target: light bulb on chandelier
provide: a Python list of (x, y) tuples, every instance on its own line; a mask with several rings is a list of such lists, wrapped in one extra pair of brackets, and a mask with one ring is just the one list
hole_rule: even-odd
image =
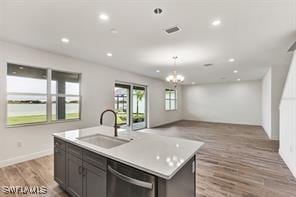
[[(170, 75), (166, 77), (166, 81), (174, 85), (175, 89), (177, 87), (178, 83), (182, 83), (184, 81), (185, 77), (182, 75), (180, 73), (179, 75), (175, 69)], [(176, 59), (179, 57), (175, 56), (173, 57), (174, 61), (174, 65), (176, 68)]]

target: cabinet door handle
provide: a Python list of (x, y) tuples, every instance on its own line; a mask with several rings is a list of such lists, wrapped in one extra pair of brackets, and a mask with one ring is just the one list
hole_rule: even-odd
[(82, 166), (79, 166), (78, 169), (78, 173), (81, 174), (82, 174)]
[(194, 174), (196, 170), (196, 161), (193, 161), (192, 164), (192, 173)]

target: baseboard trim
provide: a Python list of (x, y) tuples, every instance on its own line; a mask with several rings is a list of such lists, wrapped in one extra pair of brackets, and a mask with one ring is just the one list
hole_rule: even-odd
[(187, 118), (182, 120), (186, 120), (189, 121), (204, 122), (212, 123), (223, 124), (239, 125), (255, 126), (259, 126), (261, 127), (263, 126), (259, 123), (255, 123), (243, 122), (232, 122), (217, 120), (209, 120), (199, 119), (195, 119), (194, 119)]
[(168, 126), (172, 124), (176, 123), (183, 120), (180, 120), (182, 119), (178, 120), (166, 122), (158, 125), (156, 125), (152, 127), (151, 128), (151, 129), (155, 128)]
[(272, 140), (271, 133), (268, 132), (267, 129), (266, 130), (262, 124), (262, 127), (264, 131), (270, 140)]
[(250, 126), (262, 127), (262, 125), (260, 124), (245, 123), (243, 122), (228, 122), (224, 121), (226, 122), (221, 121), (207, 120), (189, 119), (183, 119), (181, 120), (187, 121), (202, 122), (206, 123), (221, 124), (235, 125)]
[(12, 165), (26, 161), (34, 159), (45, 156), (52, 154), (53, 154), (53, 150), (52, 149), (49, 149), (42, 151), (29, 154), (21, 156), (16, 157), (6, 160), (0, 161), (0, 168)]
[(286, 164), (289, 169), (295, 178), (296, 178), (296, 167), (294, 163), (293, 165), (292, 161), (291, 163), (285, 154), (283, 153), (281, 149), (279, 149), (279, 154), (283, 160)]

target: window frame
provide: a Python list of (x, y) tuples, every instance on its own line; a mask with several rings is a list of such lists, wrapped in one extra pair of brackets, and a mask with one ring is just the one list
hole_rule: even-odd
[[(81, 92), (82, 82), (82, 74), (83, 73), (60, 70), (47, 67), (38, 66), (34, 65), (30, 65), (21, 63), (17, 63), (9, 61), (10, 62), (6, 61), (8, 62), (5, 62), (6, 67), (5, 68), (5, 92), (6, 90), (5, 97), (5, 127), (8, 128), (31, 126), (45, 125), (49, 124), (62, 123), (80, 121), (82, 120), (82, 96)], [(72, 96), (79, 97), (79, 118), (73, 119), (56, 120), (52, 120), (52, 97), (56, 94), (52, 94), (51, 91), (52, 71), (64, 72), (66, 73), (79, 74), (79, 95), (74, 95)], [(19, 95), (40, 96), (45, 96), (47, 100), (46, 101), (46, 121), (31, 123), (26, 123), (9, 125), (8, 122), (8, 96), (10, 95)], [(18, 65), (20, 66), (46, 70), (47, 76), (46, 80), (47, 86), (46, 93), (44, 94), (40, 93), (26, 93), (8, 92), (7, 89), (7, 75), (8, 77), (7, 71), (9, 63), (10, 64)], [(65, 94), (65, 96), (71, 96), (73, 95), (69, 95)]]
[[(48, 89), (47, 93), (49, 94), (48, 96), (48, 100), (51, 102), (48, 102), (50, 111), (48, 115), (49, 118), (50, 116), (49, 123), (58, 123), (69, 122), (74, 121), (81, 120), (81, 113), (82, 107), (81, 109), (82, 104), (81, 85), (82, 77), (82, 73), (67, 71), (55, 69), (48, 68), (49, 73), (48, 74)], [(56, 120), (52, 120), (52, 97), (57, 97), (55, 98), (62, 97), (66, 97), (64, 98), (71, 97), (78, 97), (79, 99), (79, 118), (71, 119)], [(60, 94), (57, 92), (54, 94), (52, 94), (51, 89), (52, 75), (52, 71), (62, 72), (72, 74), (78, 74), (79, 76), (79, 93), (78, 95), (66, 94)]]
[[(177, 89), (169, 88), (165, 88), (165, 106), (164, 104), (165, 111), (177, 111), (178, 107), (178, 102)], [(167, 90), (168, 91), (170, 91), (169, 97), (171, 98), (167, 99), (166, 96)], [(171, 96), (171, 92), (173, 91), (175, 95), (175, 98), (172, 98)], [(173, 101), (175, 101), (175, 105), (174, 108), (172, 108), (171, 103)], [(169, 103), (169, 109), (166, 108), (166, 105), (168, 101)]]

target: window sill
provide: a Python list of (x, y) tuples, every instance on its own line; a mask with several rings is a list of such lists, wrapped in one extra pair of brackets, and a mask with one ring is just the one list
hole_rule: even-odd
[(177, 109), (174, 109), (170, 110), (164, 110), (167, 112), (173, 111), (177, 111)]
[(45, 122), (31, 123), (20, 124), (12, 125), (7, 125), (6, 123), (6, 128), (16, 128), (20, 127), (35, 126), (46, 125), (50, 125), (58, 123), (63, 123), (78, 122), (82, 120), (81, 118), (79, 119), (63, 120), (49, 122)]

